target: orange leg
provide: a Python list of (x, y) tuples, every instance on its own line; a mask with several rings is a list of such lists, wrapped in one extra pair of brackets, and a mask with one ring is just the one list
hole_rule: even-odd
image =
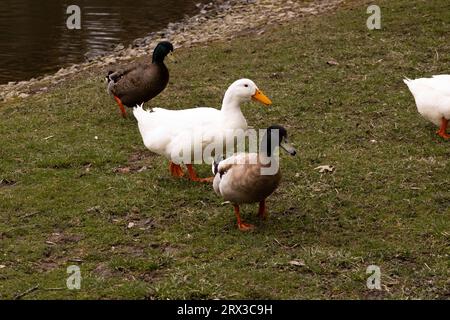
[(447, 133), (447, 129), (449, 120), (443, 117), (441, 122), (441, 126), (439, 130), (437, 132), (438, 135), (445, 139), (450, 139), (450, 135), (448, 134)]
[(123, 105), (121, 100), (116, 96), (114, 96), (114, 98), (117, 103), (118, 104), (121, 111), (122, 117), (125, 118), (126, 118), (126, 111), (124, 106)]
[(260, 200), (259, 205), (258, 215), (261, 219), (266, 220), (267, 218), (267, 213), (265, 199), (261, 201)]
[(184, 173), (181, 167), (181, 166), (176, 164), (171, 161), (169, 163), (169, 170), (172, 176), (177, 177), (183, 177), (184, 175)]
[(234, 209), (237, 220), (238, 229), (242, 231), (248, 231), (254, 228), (254, 226), (253, 225), (242, 222), (240, 215), (240, 212), (239, 205), (233, 205), (234, 207)]
[(214, 177), (203, 178), (199, 178), (197, 175), (196, 171), (194, 169), (192, 164), (186, 164), (189, 174), (189, 177), (191, 181), (200, 182), (206, 182), (208, 183), (213, 181)]

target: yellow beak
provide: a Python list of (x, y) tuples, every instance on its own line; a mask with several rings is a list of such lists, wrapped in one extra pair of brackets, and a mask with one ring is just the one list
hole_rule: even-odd
[(255, 93), (252, 97), (253, 100), (256, 101), (260, 102), (265, 105), (268, 106), (272, 104), (272, 101), (258, 89), (257, 89)]

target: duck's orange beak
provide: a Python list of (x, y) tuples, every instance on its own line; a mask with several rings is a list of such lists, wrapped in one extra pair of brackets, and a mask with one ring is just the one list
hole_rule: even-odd
[(256, 91), (254, 95), (252, 95), (252, 99), (255, 101), (257, 101), (267, 106), (271, 105), (272, 103), (272, 101), (258, 89), (256, 89)]

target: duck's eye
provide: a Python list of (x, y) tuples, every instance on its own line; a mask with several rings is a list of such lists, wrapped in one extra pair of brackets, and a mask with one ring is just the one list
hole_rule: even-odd
[(246, 87), (250, 86), (248, 84), (244, 84), (245, 88)]

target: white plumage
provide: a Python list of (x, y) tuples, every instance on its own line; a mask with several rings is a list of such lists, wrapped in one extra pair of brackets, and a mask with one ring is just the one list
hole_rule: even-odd
[(438, 134), (448, 139), (446, 132), (448, 120), (450, 120), (450, 75), (436, 75), (430, 78), (421, 78), (413, 80), (409, 79), (404, 79), (405, 84), (406, 84), (414, 97), (418, 111), (423, 117), (440, 127)]
[[(159, 108), (154, 108), (149, 111), (143, 109), (142, 105), (134, 108), (133, 113), (138, 122), (138, 126), (145, 146), (150, 150), (166, 157), (179, 164), (179, 156), (190, 154), (190, 159), (183, 158), (183, 163), (191, 165), (194, 147), (202, 152), (205, 147), (214, 143), (223, 142), (226, 136), (235, 129), (247, 130), (247, 122), (240, 108), (241, 103), (249, 101), (253, 98), (267, 105), (271, 104), (270, 100), (258, 89), (254, 82), (248, 79), (241, 79), (236, 81), (229, 87), (224, 96), (221, 110), (203, 107), (180, 110), (170, 110)], [(188, 167), (191, 179), (196, 180), (197, 178), (191, 175), (191, 167)]]

